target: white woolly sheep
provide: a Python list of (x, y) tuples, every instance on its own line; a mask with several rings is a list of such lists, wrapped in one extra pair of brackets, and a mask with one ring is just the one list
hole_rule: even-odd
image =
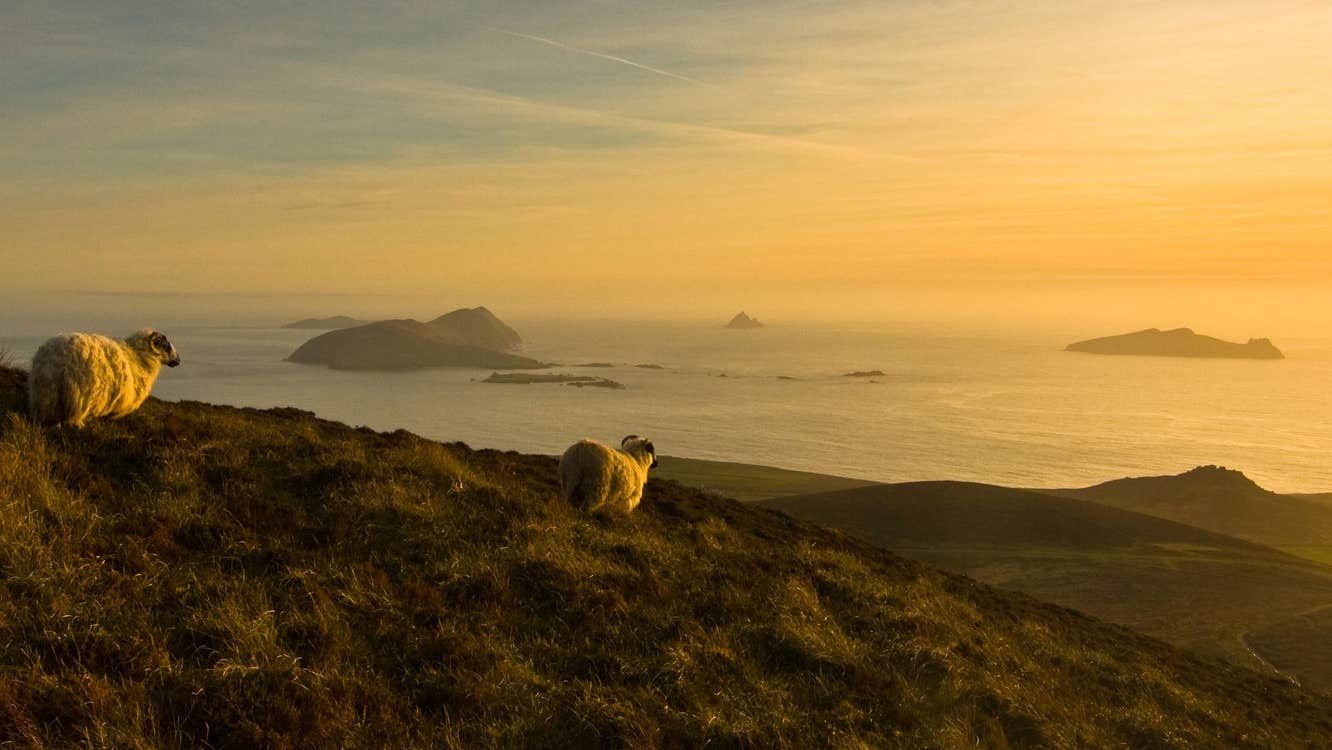
[(657, 466), (655, 448), (650, 440), (633, 434), (623, 439), (620, 450), (612, 449), (598, 442), (588, 439), (577, 442), (565, 451), (559, 465), (562, 491), (565, 498), (575, 506), (592, 511), (603, 511), (628, 514), (639, 504), (649, 469)]
[(181, 362), (177, 353), (164, 334), (144, 328), (121, 342), (98, 334), (74, 333), (60, 334), (46, 341), (33, 357), (29, 386), (29, 409), (31, 417), (39, 423), (65, 423), (81, 428), (89, 418), (104, 417), (120, 418), (135, 411), (147, 398), (163, 364), (173, 368)]

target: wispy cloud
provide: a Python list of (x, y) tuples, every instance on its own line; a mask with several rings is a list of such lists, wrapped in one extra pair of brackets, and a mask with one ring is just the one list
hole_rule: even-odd
[[(393, 94), (414, 102), (416, 106), (431, 102), (453, 105), (467, 105), (460, 109), (451, 105), (446, 111), (449, 117), (465, 116), (469, 110), (481, 116), (493, 116), (498, 109), (517, 117), (612, 128), (667, 138), (707, 140), (727, 144), (801, 152), (852, 161), (882, 161), (921, 163), (927, 160), (910, 154), (838, 144), (704, 123), (641, 117), (616, 112), (541, 101), (493, 90), (412, 76), (351, 76), (329, 74), (320, 76), (320, 83), (362, 93)], [(477, 105), (490, 108), (491, 112), (477, 112)]]
[(707, 85), (702, 81), (625, 58), (569, 45), (553, 39), (499, 28), (492, 28), (494, 32), (517, 38), (529, 40), (563, 50), (606, 60), (629, 66), (661, 76), (696, 85)]

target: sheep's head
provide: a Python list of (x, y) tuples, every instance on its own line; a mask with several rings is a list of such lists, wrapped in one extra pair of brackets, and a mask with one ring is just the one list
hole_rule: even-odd
[(622, 440), (621, 449), (625, 452), (637, 456), (645, 456), (650, 459), (649, 468), (655, 468), (658, 464), (654, 445), (649, 439), (635, 435), (629, 435)]
[(180, 364), (180, 358), (174, 347), (162, 333), (149, 329), (143, 329), (128, 338), (127, 343), (146, 358), (158, 361), (170, 367), (174, 367)]

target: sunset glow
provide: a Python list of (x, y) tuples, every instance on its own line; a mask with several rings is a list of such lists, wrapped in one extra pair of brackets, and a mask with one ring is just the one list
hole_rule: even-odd
[(423, 294), (467, 288), (486, 297), (576, 302), (593, 290), (625, 303), (648, 291), (684, 305), (725, 291), (775, 295), (798, 285), (869, 290), (914, 281), (1130, 280), (1332, 282), (1332, 56), (1332, 5), (1291, 0), (1267, 4), (1170, 1), (1125, 3), (880, 2), (582, 6), (426, 4), (272, 10), (265, 3), (185, 8), (173, 3), (20, 3), (0, 12), (0, 44), (5, 50), (0, 156), (5, 288), (63, 287), (76, 269), (88, 290)]

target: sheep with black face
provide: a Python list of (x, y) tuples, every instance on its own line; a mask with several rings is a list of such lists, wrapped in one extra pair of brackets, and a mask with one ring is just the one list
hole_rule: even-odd
[(164, 335), (151, 329), (143, 329), (121, 342), (98, 334), (64, 333), (47, 340), (34, 355), (29, 383), (29, 413), (38, 423), (65, 424), (81, 427), (90, 419), (100, 417), (120, 418), (135, 411), (148, 397), (163, 364), (173, 368), (181, 363), (175, 349)]
[(649, 469), (657, 466), (655, 448), (650, 440), (636, 435), (625, 437), (619, 449), (613, 449), (593, 440), (585, 439), (573, 445), (564, 452), (559, 465), (562, 491), (565, 498), (574, 505), (587, 510), (626, 514), (632, 512), (640, 502)]

